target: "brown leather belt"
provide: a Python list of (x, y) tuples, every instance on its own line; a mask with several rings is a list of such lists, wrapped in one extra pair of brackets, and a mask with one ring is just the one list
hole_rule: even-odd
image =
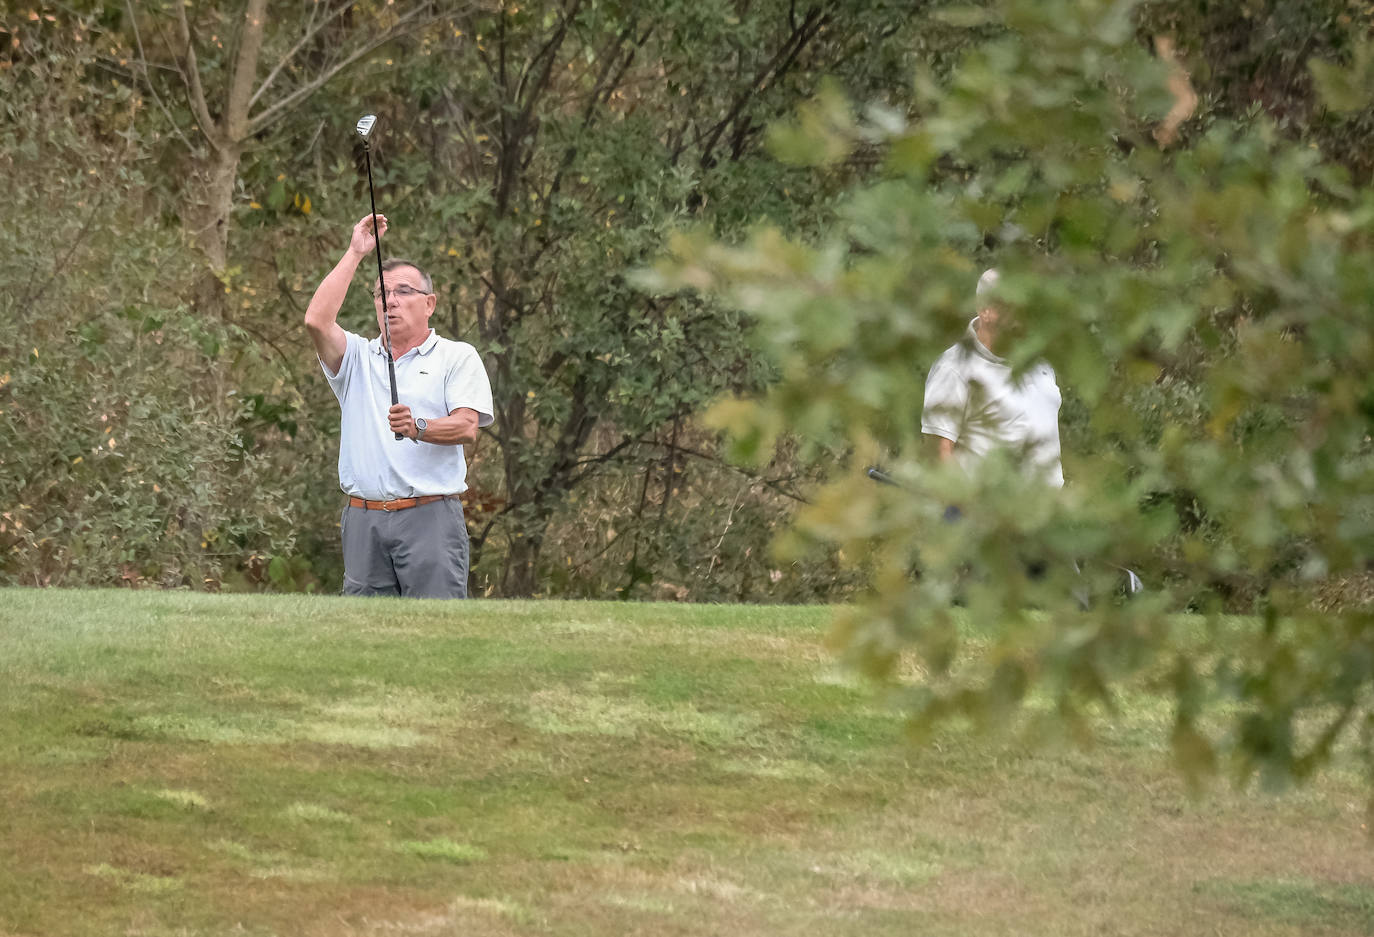
[(349, 501), (350, 506), (369, 510), (398, 511), (451, 498), (459, 498), (457, 494), (450, 495), (433, 495), (386, 500), (387, 501), (368, 500), (355, 496), (350, 496)]

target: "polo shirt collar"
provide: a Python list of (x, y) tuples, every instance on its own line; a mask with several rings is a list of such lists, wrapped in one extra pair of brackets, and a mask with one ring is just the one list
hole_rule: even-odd
[(981, 341), (978, 337), (976, 327), (979, 318), (976, 316), (970, 321), (966, 335), (972, 349), (981, 357), (996, 364), (1006, 364), (1006, 359), (991, 352)]
[[(426, 339), (414, 351), (420, 355), (428, 355), (437, 345), (439, 338), (435, 330), (431, 328)], [(373, 354), (380, 355), (384, 354), (381, 337), (379, 336), (368, 343), (369, 349)]]

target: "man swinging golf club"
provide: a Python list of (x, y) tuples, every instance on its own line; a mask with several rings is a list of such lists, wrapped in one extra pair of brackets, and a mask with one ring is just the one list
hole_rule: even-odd
[(370, 341), (339, 326), (336, 319), (358, 266), (375, 250), (380, 257), (379, 239), (388, 229), (387, 218), (374, 212), (357, 221), (344, 255), (318, 286), (305, 314), (305, 324), (325, 375), (342, 408), (338, 482), (349, 498), (341, 516), (345, 594), (461, 598), (467, 595), (468, 537), (459, 496), (467, 487), (463, 445), (474, 443), (478, 429), (493, 422), (492, 393), (482, 361), (472, 344), (440, 338), (428, 324), (438, 302), (430, 276), (412, 262), (394, 258), (381, 264), (372, 292), (380, 336)]

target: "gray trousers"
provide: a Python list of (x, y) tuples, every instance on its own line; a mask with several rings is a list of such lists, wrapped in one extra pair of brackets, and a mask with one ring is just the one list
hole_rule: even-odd
[(382, 595), (433, 598), (467, 598), (469, 540), (461, 504), (455, 497), (396, 511), (371, 510), (345, 505), (340, 521), (345, 569), (342, 594), (362, 596)]

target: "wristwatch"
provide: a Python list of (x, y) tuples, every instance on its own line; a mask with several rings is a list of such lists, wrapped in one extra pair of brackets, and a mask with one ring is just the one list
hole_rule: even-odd
[(417, 432), (416, 437), (417, 442), (423, 439), (424, 434), (427, 428), (427, 422), (423, 417), (418, 417), (414, 420)]

